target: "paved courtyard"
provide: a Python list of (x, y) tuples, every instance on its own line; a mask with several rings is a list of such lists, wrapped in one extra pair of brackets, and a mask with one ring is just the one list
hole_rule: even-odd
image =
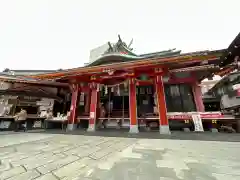
[[(187, 140), (169, 139), (151, 139), (135, 137), (118, 137), (83, 135), (57, 134), (35, 133), (2, 133), (0, 136), (0, 180), (29, 180), (33, 179), (40, 180), (133, 180), (210, 180), (240, 180), (240, 142), (215, 141)], [(190, 133), (186, 136), (195, 136)], [(223, 136), (229, 136), (227, 133)], [(236, 137), (240, 140), (240, 136)]]

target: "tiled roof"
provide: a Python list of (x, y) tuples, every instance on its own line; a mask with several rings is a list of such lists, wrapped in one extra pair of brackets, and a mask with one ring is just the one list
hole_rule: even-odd
[(240, 56), (240, 32), (231, 43), (221, 58), (222, 64), (221, 62), (221, 66), (226, 66), (226, 65), (234, 62), (234, 58), (237, 56)]
[[(168, 57), (161, 57), (145, 58), (137, 59), (139, 58), (135, 56), (136, 60), (130, 60), (126, 62), (120, 62), (104, 65), (95, 66), (87, 67), (82, 67), (71, 69), (64, 70), (60, 72), (43, 74), (41, 75), (31, 76), (31, 77), (43, 79), (53, 79), (80, 73), (91, 73), (98, 72), (106, 68), (120, 69), (124, 68), (137, 67), (141, 66), (141, 67), (145, 66), (147, 67), (149, 63), (162, 65), (167, 64), (175, 64), (181, 62), (190, 62), (195, 59), (198, 58), (202, 59), (213, 58), (218, 59), (222, 54), (225, 50), (223, 49), (224, 50), (208, 51), (202, 51), (177, 55)], [(112, 57), (119, 58), (131, 58), (127, 55), (118, 55), (120, 54), (112, 56), (108, 55), (104, 56), (104, 58), (114, 58)]]
[(68, 84), (64, 83), (61, 83), (53, 81), (45, 80), (41, 80), (34, 78), (22, 76), (7, 75), (2, 73), (0, 73), (0, 81), (5, 82), (14, 82), (18, 83), (35, 84), (50, 86), (63, 87), (68, 87)]
[(0, 90), (0, 95), (8, 95), (25, 96), (30, 96), (39, 97), (50, 98), (55, 99), (59, 101), (62, 101), (63, 99), (52, 93), (38, 87), (36, 87), (30, 86), (32, 87), (28, 87), (12, 88), (4, 90)]
[(231, 73), (228, 75), (224, 77), (213, 86), (207, 93), (210, 94), (216, 90), (221, 87), (226, 83), (233, 83), (237, 81), (240, 82), (240, 72), (235, 72)]

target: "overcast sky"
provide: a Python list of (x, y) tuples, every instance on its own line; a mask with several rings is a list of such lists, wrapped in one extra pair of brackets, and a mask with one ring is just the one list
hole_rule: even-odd
[(181, 49), (185, 52), (198, 50), (226, 48), (240, 31), (240, 25), (239, 0), (129, 0), (88, 0), (84, 1), (78, 0), (0, 0), (0, 71), (6, 68), (15, 69), (48, 69), (71, 68), (81, 66), (89, 60), (89, 51), (94, 48), (107, 42), (107, 41), (116, 42), (118, 33), (127, 43), (133, 38), (134, 40), (132, 46), (136, 53), (144, 53), (164, 50), (171, 48)]

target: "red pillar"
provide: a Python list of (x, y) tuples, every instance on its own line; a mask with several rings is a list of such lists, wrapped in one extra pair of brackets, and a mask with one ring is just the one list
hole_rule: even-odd
[(196, 110), (200, 112), (204, 112), (205, 111), (205, 107), (204, 106), (202, 97), (201, 86), (199, 86), (199, 85), (197, 82), (192, 85), (192, 89), (194, 97), (196, 108)]
[(86, 95), (85, 104), (85, 108), (84, 106), (85, 110), (84, 108), (84, 113), (87, 114), (89, 113), (90, 105), (91, 96), (91, 92), (90, 89)]
[(77, 109), (79, 96), (80, 92), (79, 85), (77, 84), (73, 84), (71, 85), (72, 93), (71, 103), (70, 110), (70, 115), (68, 121), (68, 130), (72, 130), (76, 129), (77, 125)]
[(163, 83), (162, 76), (160, 75), (156, 75), (155, 80), (155, 87), (157, 98), (157, 106), (159, 114), (159, 129), (161, 134), (170, 134), (168, 118), (167, 117), (167, 111), (165, 97), (164, 85)]
[(138, 128), (137, 113), (137, 109), (136, 92), (136, 85), (135, 78), (130, 78), (129, 81), (129, 105), (130, 121), (130, 128), (129, 132), (132, 133), (137, 133), (139, 132)]
[(90, 93), (91, 97), (90, 105), (89, 122), (88, 132), (89, 131), (95, 131), (96, 129), (97, 112), (99, 101), (99, 89), (98, 84), (94, 83), (92, 84), (91, 85), (91, 95)]

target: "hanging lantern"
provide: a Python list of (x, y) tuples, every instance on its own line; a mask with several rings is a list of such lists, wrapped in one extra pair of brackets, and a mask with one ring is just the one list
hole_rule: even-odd
[(128, 80), (127, 80), (123, 83), (124, 85), (124, 89), (127, 90), (128, 84)]
[(140, 88), (140, 93), (141, 95), (145, 94), (145, 89), (144, 88)]
[(156, 91), (153, 95), (154, 101), (155, 106), (157, 106), (158, 101), (157, 100), (157, 95)]
[(108, 87), (106, 86), (104, 86), (105, 90), (104, 91), (106, 96), (108, 93)]
[(117, 95), (120, 96), (120, 86), (118, 84), (117, 89)]
[(84, 92), (81, 92), (79, 104), (80, 106), (84, 105), (84, 101), (85, 95), (84, 97)]
[(113, 94), (114, 90), (114, 87), (111, 87), (111, 91)]
[(152, 94), (152, 88), (148, 87), (147, 90), (147, 94)]
[(100, 90), (100, 84), (97, 84), (97, 88), (96, 86), (97, 90), (98, 93)]

